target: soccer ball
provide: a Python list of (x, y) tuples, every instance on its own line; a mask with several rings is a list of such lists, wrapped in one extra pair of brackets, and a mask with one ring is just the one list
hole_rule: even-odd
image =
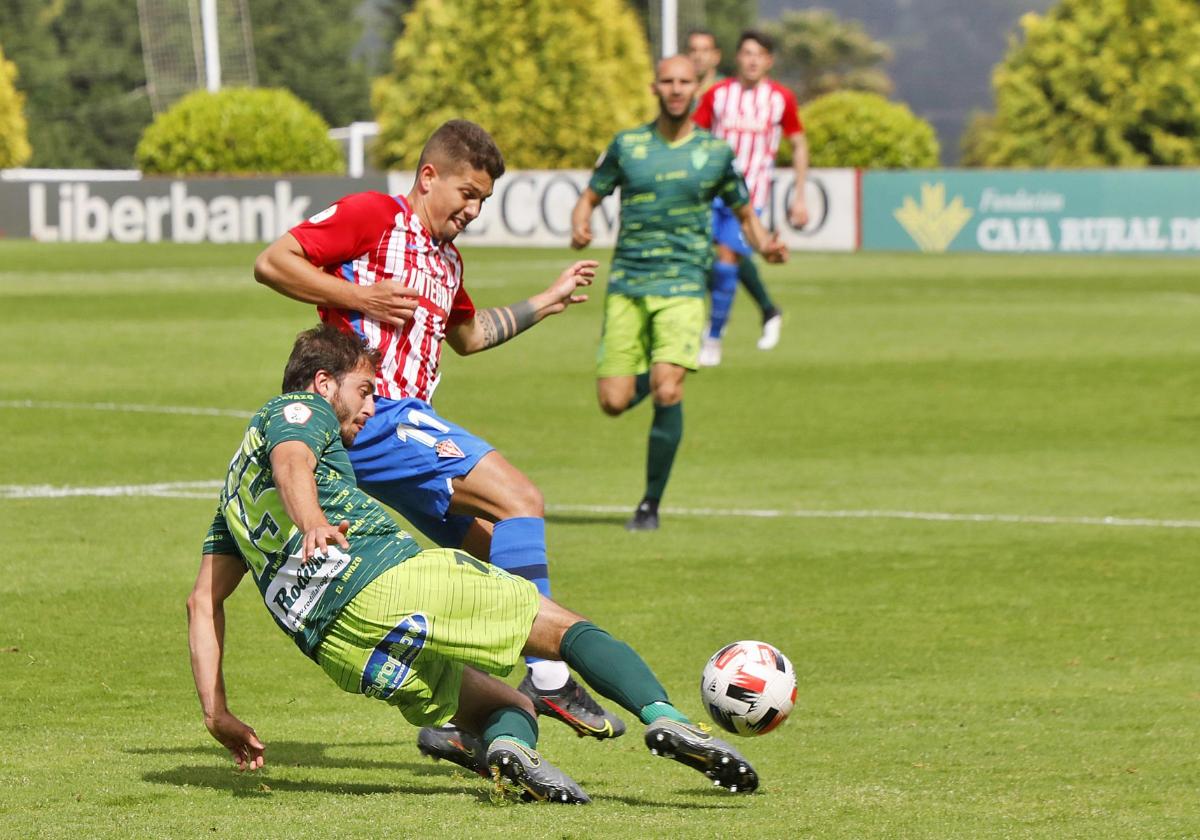
[(740, 641), (725, 646), (714, 654), (705, 666), (701, 681), (701, 698), (713, 721), (729, 732), (743, 736), (765, 734), (780, 725), (793, 709), (796, 695), (796, 684), (793, 666), (781, 652), (770, 644), (758, 641)]

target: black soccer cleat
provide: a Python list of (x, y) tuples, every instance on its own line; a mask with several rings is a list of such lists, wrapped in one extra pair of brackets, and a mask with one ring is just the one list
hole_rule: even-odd
[(648, 726), (645, 733), (645, 742), (652, 754), (674, 760), (701, 772), (716, 785), (737, 793), (750, 793), (757, 789), (759, 780), (756, 772), (746, 759), (729, 744), (712, 736), (704, 725), (685, 724), (665, 718), (661, 718)]
[(659, 529), (658, 504), (657, 500), (643, 499), (636, 509), (633, 516), (625, 524), (625, 529), (629, 531), (653, 531)]
[(487, 754), (487, 763), (490, 768), (492, 777), (499, 786), (507, 782), (520, 789), (522, 800), (568, 804), (585, 804), (590, 802), (590, 798), (576, 782), (556, 767), (543, 759), (538, 752), (519, 743), (505, 738), (497, 738), (491, 745)]
[(491, 777), (486, 762), (485, 750), (481, 741), (472, 734), (452, 725), (439, 727), (424, 727), (420, 729), (417, 741), (419, 752), (436, 760), (447, 760), (485, 778)]
[(603, 708), (572, 676), (562, 688), (551, 691), (544, 691), (535, 687), (529, 670), (517, 689), (531, 700), (538, 715), (557, 719), (571, 727), (581, 737), (588, 736), (599, 739), (615, 738), (625, 733), (626, 726), (620, 718)]

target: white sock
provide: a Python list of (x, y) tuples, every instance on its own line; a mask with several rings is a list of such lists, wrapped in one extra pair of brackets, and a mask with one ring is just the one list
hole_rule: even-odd
[(531, 680), (535, 688), (544, 691), (552, 691), (562, 688), (571, 676), (567, 667), (563, 661), (542, 660), (529, 664), (531, 675)]

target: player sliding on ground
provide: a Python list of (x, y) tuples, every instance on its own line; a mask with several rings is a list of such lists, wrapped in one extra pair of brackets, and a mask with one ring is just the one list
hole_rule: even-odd
[[(382, 357), (376, 381), (377, 410), (348, 452), (360, 487), (394, 509), (439, 546), (459, 548), (533, 582), (543, 594), (550, 595), (543, 498), (536, 486), (486, 441), (437, 413), (431, 403), (439, 380), (442, 340), (463, 356), (493, 348), (587, 297), (576, 290), (591, 283), (595, 261), (574, 262), (545, 291), (512, 305), (476, 310), (465, 288), (463, 258), (452, 242), (477, 216), (505, 168), (501, 152), (484, 128), (465, 120), (451, 120), (435, 131), (421, 152), (414, 185), (405, 197), (368, 192), (347, 196), (272, 243), (255, 261), (255, 278), (287, 296), (318, 305), (321, 320), (358, 335)], [(580, 734), (600, 739), (621, 736), (625, 725), (605, 710), (574, 680), (563, 662), (532, 659), (521, 687), (541, 714), (558, 718)], [(423, 729), (417, 740), (422, 753), (453, 760), (464, 743), (453, 730)]]
[(568, 803), (590, 801), (580, 786), (537, 753), (538, 725), (532, 700), (497, 678), (510, 672), (523, 654), (566, 661), (596, 690), (645, 722), (645, 742), (652, 752), (700, 770), (717, 784), (736, 792), (751, 792), (759, 785), (755, 771), (737, 751), (692, 723), (671, 704), (665, 691), (637, 652), (590, 622), (539, 594), (534, 584), (453, 548), (422, 551), (379, 504), (356, 486), (347, 449), (374, 414), (374, 384), (379, 355), (354, 337), (327, 325), (299, 334), (285, 369), (282, 395), (269, 400), (252, 418), (231, 463), (215, 517), (205, 542), (199, 574), (187, 604), (192, 669), (208, 731), (230, 751), (240, 769), (261, 768), (266, 748), (253, 729), (229, 711), (222, 672), (226, 601), (249, 570), (265, 604), (280, 628), (343, 689), (393, 704), (413, 725), (435, 726), (452, 721), (478, 743), (485, 763), (458, 762), (518, 788), (527, 799)]

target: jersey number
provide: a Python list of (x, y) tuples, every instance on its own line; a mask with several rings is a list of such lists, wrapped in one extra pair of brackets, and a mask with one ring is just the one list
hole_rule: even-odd
[(449, 432), (450, 428), (435, 418), (419, 410), (413, 409), (407, 412), (407, 422), (398, 424), (396, 431), (397, 438), (405, 442), (412, 440), (432, 448), (436, 445), (437, 441), (436, 437), (423, 430), (422, 426), (433, 429), (444, 434)]

